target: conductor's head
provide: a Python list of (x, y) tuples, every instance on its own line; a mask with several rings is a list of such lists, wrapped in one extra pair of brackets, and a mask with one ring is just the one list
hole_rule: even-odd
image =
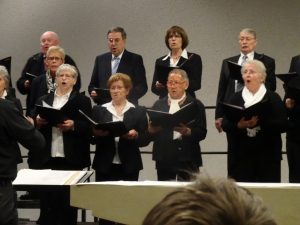
[(169, 194), (151, 210), (144, 220), (143, 225), (275, 225), (277, 224), (270, 213), (268, 209), (262, 201), (261, 198), (253, 194), (249, 191), (236, 185), (233, 181), (223, 178), (214, 180), (209, 178), (205, 178), (201, 177), (193, 184), (178, 189)]

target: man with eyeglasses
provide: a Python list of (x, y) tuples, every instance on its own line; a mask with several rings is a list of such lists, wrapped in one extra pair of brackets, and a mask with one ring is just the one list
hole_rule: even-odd
[(201, 101), (198, 100), (186, 93), (189, 83), (187, 73), (181, 69), (173, 69), (168, 76), (167, 85), (168, 95), (156, 101), (152, 108), (156, 110), (173, 114), (190, 103), (195, 104), (195, 111), (194, 118), (189, 118), (191, 122), (178, 124), (174, 127), (165, 127), (162, 125), (157, 126), (150, 122), (148, 130), (150, 135), (148, 139), (154, 141), (153, 146), (153, 159), (156, 163), (157, 176), (159, 181), (176, 180), (185, 181), (189, 181), (193, 173), (199, 172), (199, 167), (202, 166), (202, 162), (201, 151), (199, 142), (205, 139), (207, 131), (206, 126), (206, 116), (204, 106)]
[(148, 89), (143, 61), (142, 56), (128, 51), (125, 49), (126, 41), (126, 33), (124, 29), (120, 27), (114, 27), (109, 30), (107, 34), (108, 47), (110, 51), (96, 57), (93, 71), (92, 75), (88, 89), (90, 95), (97, 104), (103, 104), (111, 100), (109, 99), (98, 95), (97, 88), (106, 89), (107, 82), (109, 78), (112, 74), (119, 73), (123, 73), (129, 75), (132, 81), (133, 86), (129, 94), (128, 99), (131, 103), (138, 104), (138, 100), (145, 95)]
[[(276, 88), (275, 65), (275, 60), (272, 58), (264, 54), (260, 54), (255, 52), (256, 47), (257, 43), (256, 31), (250, 28), (244, 28), (239, 33), (239, 37), (240, 54), (223, 60), (219, 81), (218, 91), (216, 104), (215, 117), (215, 126), (218, 131), (223, 132), (222, 128), (223, 112), (221, 107), (220, 102), (228, 102), (235, 93), (241, 91), (244, 85), (240, 82), (231, 78), (235, 76), (230, 73), (228, 65), (228, 61), (242, 65), (246, 61), (255, 59), (261, 61), (265, 65), (267, 77), (265, 82), (266, 88), (274, 92)], [(229, 134), (225, 134), (227, 135), (228, 148), (228, 158), (227, 162), (228, 176), (231, 177), (233, 167), (232, 163), (232, 159), (234, 156), (232, 139)]]
[[(28, 105), (30, 100), (32, 81), (35, 76), (39, 76), (46, 73), (47, 68), (45, 61), (46, 54), (50, 46), (57, 46), (60, 44), (60, 40), (58, 36), (55, 32), (51, 31), (46, 31), (41, 35), (40, 40), (40, 52), (30, 57), (27, 61), (23, 69), (20, 77), (17, 81), (17, 87), (19, 91), (22, 95), (27, 95), (26, 102), (26, 108), (27, 108), (26, 112), (27, 116), (29, 113), (29, 109)], [(74, 61), (70, 56), (66, 55), (65, 58), (65, 63), (73, 65), (76, 67), (76, 63)], [(76, 87), (79, 90), (81, 86), (80, 75), (79, 75)]]

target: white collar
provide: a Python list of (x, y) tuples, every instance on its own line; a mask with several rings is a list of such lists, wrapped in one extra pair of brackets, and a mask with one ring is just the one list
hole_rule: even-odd
[(6, 95), (7, 97), (7, 92), (5, 88), (1, 97), (3, 99), (5, 99)]
[[(251, 52), (247, 54), (246, 55), (249, 60), (253, 60), (254, 58), (254, 51)], [(240, 56), (241, 59), (245, 54), (244, 55), (241, 51)]]
[[(188, 59), (188, 54), (186, 49), (184, 49), (181, 54), (181, 58), (182, 57), (186, 59)], [(171, 52), (169, 52), (162, 60), (164, 61), (171, 57)]]
[(63, 95), (58, 95), (57, 92), (57, 88), (54, 93), (55, 97), (61, 98), (65, 97), (69, 99), (70, 95), (72, 91), (72, 90), (67, 93)]
[[(112, 101), (109, 102), (102, 105), (104, 107), (111, 113), (115, 116), (118, 117), (118, 116), (114, 107)], [(126, 99), (126, 103), (124, 109), (122, 110), (122, 114), (123, 114), (131, 108), (135, 108), (135, 107), (132, 103), (127, 100)]]
[(172, 99), (168, 93), (168, 98), (171, 103), (178, 103), (184, 99), (185, 97), (186, 99), (186, 93), (184, 93), (182, 97), (179, 99)]
[(125, 50), (125, 48), (120, 55), (116, 56), (115, 57), (112, 53), (112, 60), (116, 58), (119, 58), (121, 60), (123, 54)]
[(247, 108), (261, 101), (266, 93), (266, 88), (264, 84), (262, 83), (260, 86), (259, 90), (254, 94), (248, 90), (246, 86), (245, 85), (242, 91), (242, 97), (245, 103), (244, 102), (244, 107)]

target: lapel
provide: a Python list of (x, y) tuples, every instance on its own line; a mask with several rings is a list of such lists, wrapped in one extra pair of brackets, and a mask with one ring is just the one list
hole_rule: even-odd
[(128, 62), (128, 55), (129, 55), (127, 50), (125, 48), (124, 51), (118, 67), (117, 69), (117, 73), (118, 72), (126, 71), (126, 66), (131, 64)]

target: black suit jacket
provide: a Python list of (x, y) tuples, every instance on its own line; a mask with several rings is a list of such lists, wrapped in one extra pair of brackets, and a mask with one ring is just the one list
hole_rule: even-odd
[(31, 151), (41, 152), (45, 144), (45, 140), (42, 134), (35, 129), (23, 116), (20, 112), (14, 105), (11, 101), (0, 99), (0, 178), (8, 178), (12, 180), (16, 177), (17, 171), (17, 164), (19, 161), (20, 151), (18, 143), (22, 144), (23, 146)]
[[(195, 97), (195, 93), (193, 93), (201, 88), (202, 70), (202, 61), (201, 56), (194, 53), (189, 53), (188, 51), (188, 59), (186, 59), (182, 57), (179, 59), (178, 66), (182, 65), (181, 69), (185, 70), (187, 73), (189, 80), (189, 86), (187, 90), (187, 94), (188, 93), (193, 97)], [(160, 71), (156, 68), (159, 66), (169, 67), (170, 63), (170, 58), (163, 60), (166, 56), (165, 56), (158, 58), (155, 63), (155, 69), (152, 82), (151, 89), (152, 92), (157, 95), (161, 98), (167, 95), (168, 92), (166, 87), (163, 89), (157, 89), (155, 86), (157, 80), (158, 82), (158, 76), (163, 76), (159, 74)], [(162, 74), (167, 77), (169, 75), (167, 74)]]
[[(123, 120), (128, 130), (135, 129), (138, 133), (138, 138), (133, 140), (126, 139), (122, 137), (120, 137), (118, 145), (118, 153), (124, 169), (124, 172), (130, 174), (138, 171), (143, 169), (142, 161), (140, 152), (139, 148), (148, 144), (146, 137), (146, 131), (148, 127), (147, 119), (145, 109), (141, 107), (137, 106), (135, 108), (131, 107), (128, 111), (125, 112)], [(96, 151), (93, 163), (93, 169), (102, 173), (109, 173), (116, 150), (115, 141), (113, 136), (106, 136), (102, 137), (95, 137)], [(104, 107), (97, 105), (92, 109), (92, 117), (95, 121), (100, 122), (107, 122), (112, 121), (112, 114)]]
[[(186, 99), (181, 106), (181, 107), (195, 100), (198, 107), (198, 112), (194, 123), (190, 125), (191, 131), (191, 136), (183, 136), (181, 140), (173, 140), (173, 130), (169, 129), (165, 129), (150, 138), (154, 141), (153, 148), (153, 160), (154, 160), (161, 165), (164, 165), (176, 169), (176, 165), (181, 162), (187, 162), (193, 163), (198, 166), (202, 166), (202, 162), (201, 151), (199, 142), (205, 139), (207, 133), (206, 124), (206, 117), (204, 105), (198, 100), (188, 95)], [(155, 102), (152, 108), (158, 110), (168, 112), (169, 110), (168, 97), (165, 97)]]
[[(138, 103), (138, 99), (142, 97), (146, 93), (148, 89), (143, 61), (142, 56), (128, 51), (124, 50), (120, 63), (117, 70), (118, 73), (123, 73), (129, 75), (132, 81), (133, 88), (131, 90), (128, 97), (128, 100), (136, 105)], [(88, 89), (90, 94), (95, 88), (107, 88), (107, 82), (111, 74), (111, 65), (112, 55), (109, 51), (108, 53), (103, 54), (96, 57), (93, 71), (90, 83)], [(101, 101), (100, 100), (99, 104), (107, 103), (109, 100), (105, 99)]]
[[(31, 88), (29, 89), (25, 89), (24, 84), (27, 79), (26, 77), (26, 73), (29, 73), (38, 76), (45, 74), (44, 57), (43, 53), (37, 53), (29, 58), (26, 63), (22, 71), (20, 78), (16, 81), (17, 88), (21, 94), (26, 95), (27, 95), (26, 102), (26, 108), (28, 108), (31, 92)], [(74, 61), (70, 56), (66, 55), (65, 58), (65, 64), (69, 64), (75, 66), (77, 69), (78, 73), (78, 77), (76, 86), (77, 90), (80, 90), (81, 84), (81, 78), (80, 73)], [(30, 111), (27, 111), (27, 115), (28, 113)]]
[[(231, 97), (235, 94), (235, 80), (230, 77), (227, 61), (238, 62), (240, 55), (236, 55), (238, 56), (231, 57), (224, 60), (223, 61), (219, 80), (218, 91), (216, 105), (215, 118), (221, 118), (223, 117), (223, 113), (221, 108), (219, 102), (229, 102)], [(254, 55), (254, 59), (261, 61), (265, 66), (266, 68), (266, 73), (267, 75), (265, 84), (267, 88), (268, 89), (272, 91), (276, 90), (275, 64), (275, 60), (272, 58), (263, 54), (259, 54), (255, 52)]]
[[(65, 111), (65, 115), (70, 119), (74, 120), (74, 130), (72, 131), (63, 132), (64, 151), (65, 157), (71, 167), (77, 168), (79, 167), (84, 168), (90, 166), (90, 143), (91, 129), (89, 124), (80, 114), (78, 110), (80, 109), (88, 115), (92, 114), (91, 113), (91, 102), (89, 98), (75, 91), (73, 91), (69, 97), (67, 110)], [(45, 154), (28, 154), (28, 163), (31, 168), (43, 168), (43, 167), (51, 157), (52, 126), (48, 125), (40, 127), (40, 130), (43, 134), (46, 140)], [(52, 105), (54, 100), (54, 93), (50, 93), (50, 94), (43, 96), (38, 100), (38, 104), (42, 105), (42, 101), (45, 101), (47, 104)], [(37, 116), (36, 111), (33, 115)]]

